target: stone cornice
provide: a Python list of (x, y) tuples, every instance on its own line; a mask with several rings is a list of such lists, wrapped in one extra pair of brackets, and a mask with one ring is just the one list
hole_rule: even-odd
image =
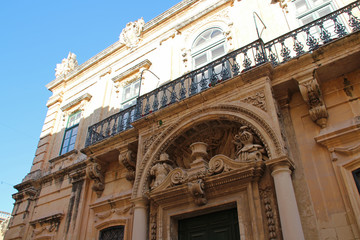
[(143, 61), (130, 68), (119, 74), (113, 78), (112, 77), (112, 81), (116, 82), (121, 80), (127, 76), (133, 74), (137, 71), (138, 71), (143, 67), (147, 69), (153, 64), (147, 59)]
[(78, 104), (83, 100), (85, 100), (90, 101), (90, 100), (92, 97), (93, 96), (88, 93), (84, 94), (68, 103), (61, 107), (61, 110), (64, 111), (69, 109), (74, 106)]

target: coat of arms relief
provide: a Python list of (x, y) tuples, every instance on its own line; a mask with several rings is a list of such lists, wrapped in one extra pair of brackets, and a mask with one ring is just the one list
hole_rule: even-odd
[(125, 44), (128, 48), (132, 49), (137, 47), (141, 39), (140, 37), (144, 27), (145, 23), (142, 17), (136, 21), (127, 23), (125, 28), (122, 31), (119, 37), (120, 41), (120, 43)]

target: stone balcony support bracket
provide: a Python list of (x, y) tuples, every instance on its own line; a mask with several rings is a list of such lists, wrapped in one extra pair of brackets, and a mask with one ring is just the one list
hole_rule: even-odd
[(325, 128), (327, 123), (328, 115), (327, 109), (324, 102), (320, 87), (316, 78), (316, 72), (314, 71), (312, 75), (308, 74), (308, 75), (299, 79), (298, 81), (300, 92), (304, 100), (309, 107), (309, 114), (312, 121), (313, 121), (322, 128)]
[(93, 184), (92, 188), (96, 193), (98, 197), (100, 197), (105, 187), (105, 165), (102, 163), (101, 163), (95, 159), (90, 159), (89, 163), (87, 164), (86, 171), (86, 175), (89, 179), (94, 180), (94, 184)]

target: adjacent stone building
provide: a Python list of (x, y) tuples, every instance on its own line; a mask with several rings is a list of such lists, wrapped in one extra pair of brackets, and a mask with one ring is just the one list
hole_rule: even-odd
[(16, 186), (15, 203), (10, 224), (5, 239), (123, 239), (144, 240), (167, 239), (171, 240), (202, 239), (360, 239), (360, 37), (359, 2), (327, 0), (266, 1), (262, 0), (184, 0), (146, 24), (142, 18), (127, 24), (120, 34), (118, 41), (79, 66), (74, 52), (56, 66), (56, 78), (46, 86), (53, 94), (47, 102), (48, 111), (31, 170), (21, 183)]

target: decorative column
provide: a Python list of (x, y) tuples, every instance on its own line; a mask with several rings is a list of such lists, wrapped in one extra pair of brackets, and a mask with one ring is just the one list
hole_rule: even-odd
[(291, 174), (293, 167), (293, 163), (286, 157), (281, 157), (277, 159), (268, 160), (266, 164), (270, 167), (272, 176), (274, 180), (278, 205), (281, 223), (282, 228), (283, 238), (289, 240), (301, 240), (305, 239), (302, 227), (301, 222), (291, 178)]
[(148, 208), (148, 200), (144, 198), (138, 198), (133, 200), (134, 205), (133, 220), (133, 225), (132, 240), (144, 240), (148, 238)]

